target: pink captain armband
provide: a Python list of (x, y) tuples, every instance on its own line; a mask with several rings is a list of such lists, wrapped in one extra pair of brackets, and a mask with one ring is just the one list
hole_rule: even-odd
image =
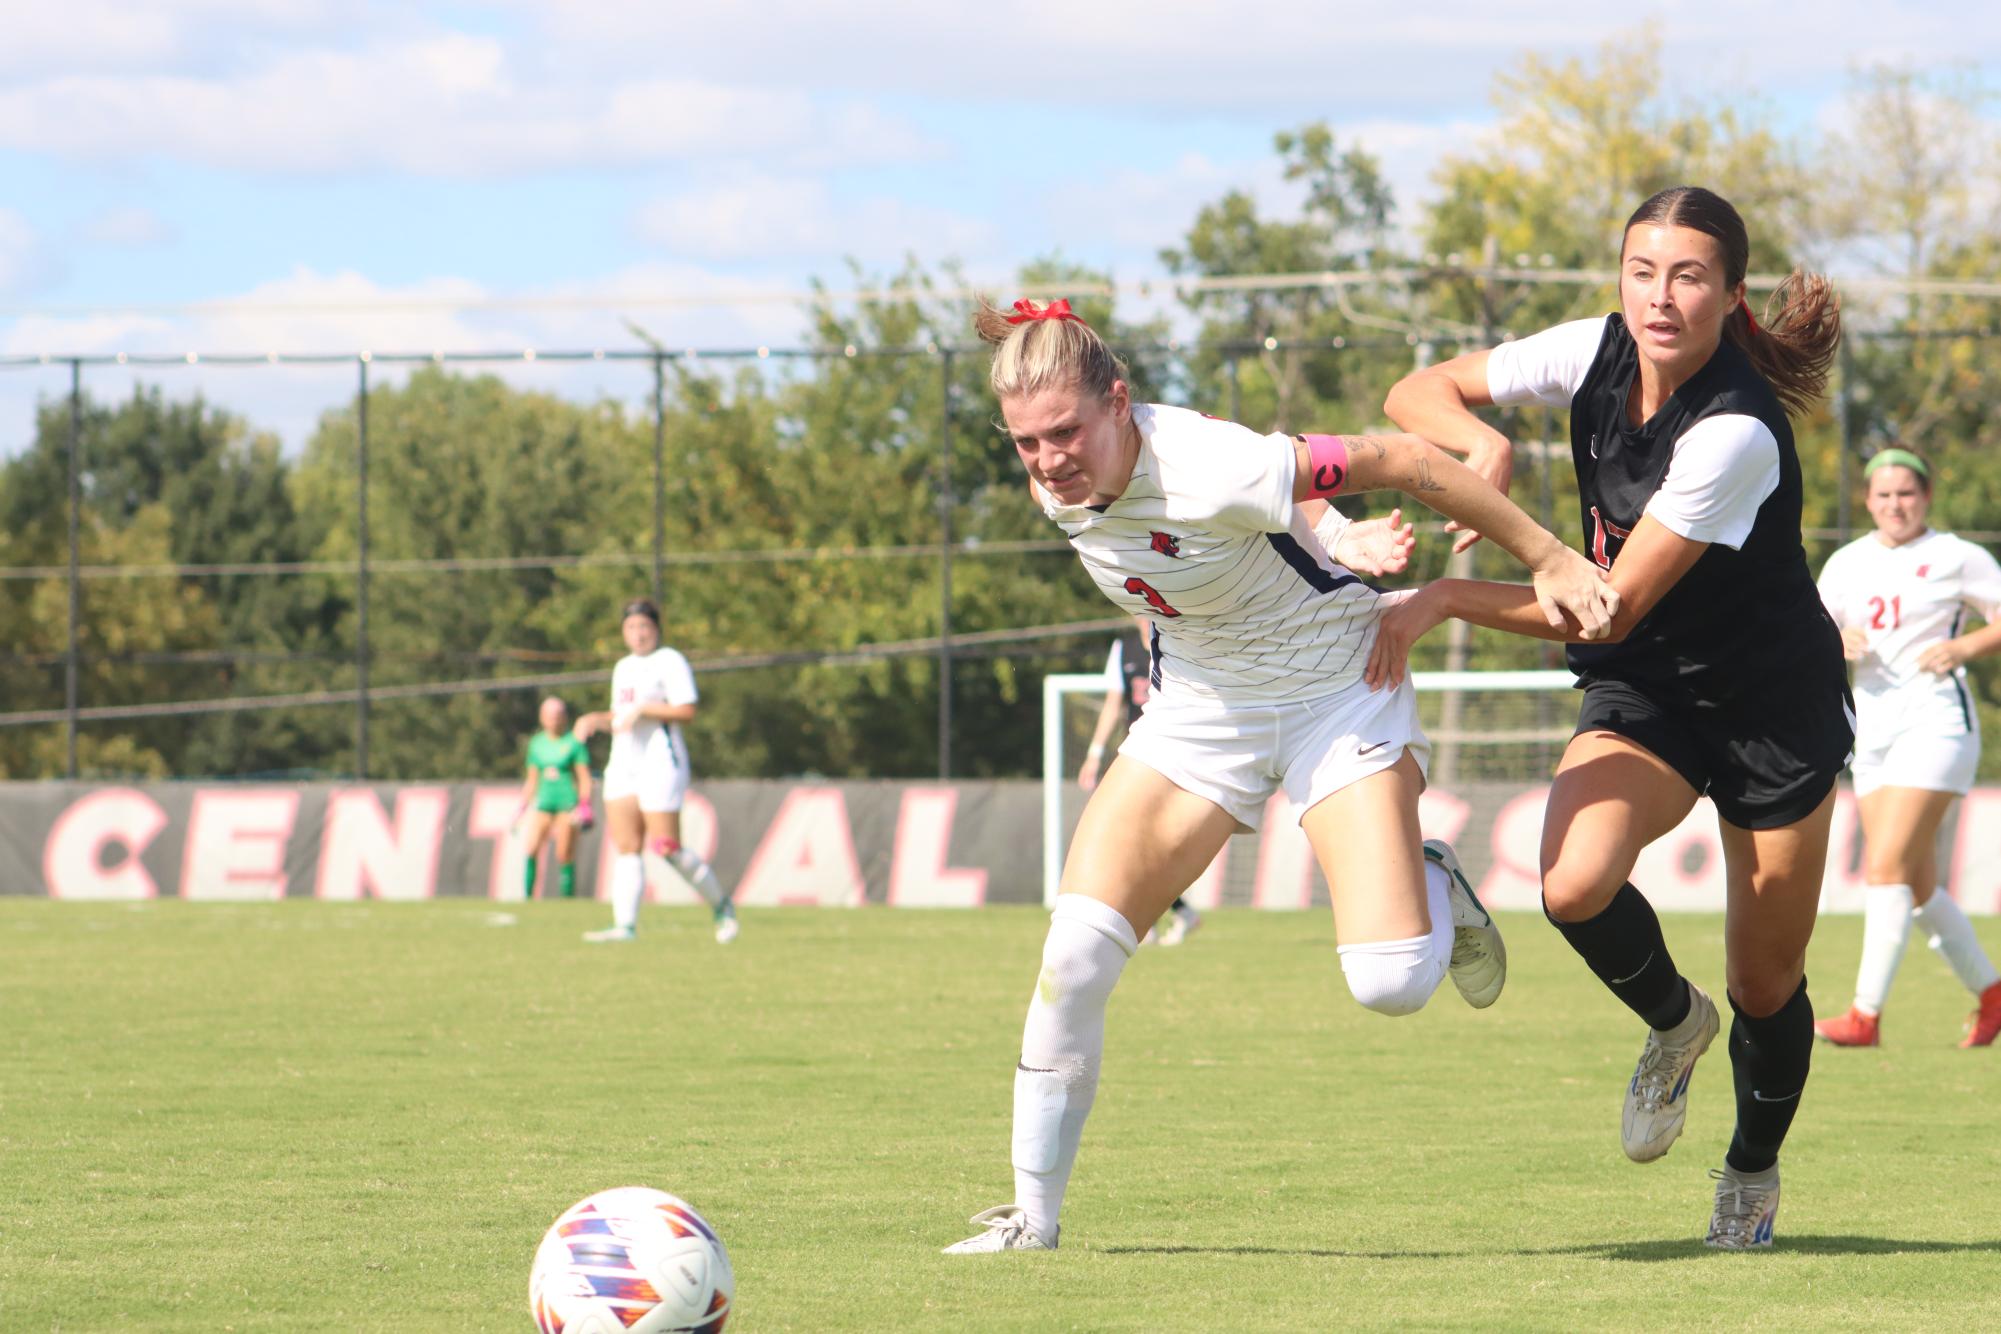
[(1322, 434), (1304, 434), (1297, 437), (1307, 448), (1309, 479), (1308, 497), (1330, 498), (1341, 492), (1349, 471), (1349, 457), (1345, 439), (1341, 436)]

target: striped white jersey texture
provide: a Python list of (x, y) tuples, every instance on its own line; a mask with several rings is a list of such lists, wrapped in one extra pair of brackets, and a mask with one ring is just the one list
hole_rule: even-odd
[(1293, 439), (1283, 434), (1262, 435), (1240, 425), (1166, 405), (1137, 405), (1133, 412), (1142, 442), (1131, 480), (1120, 497), (1102, 510), (1060, 505), (1037, 487), (1044, 511), (1066, 534), (1096, 584), (1122, 612), (1149, 617), (1158, 634), (1155, 668), (1158, 690), (1234, 704), (1266, 704), (1319, 698), (1359, 681), (1378, 611), (1378, 594), (1331, 558), (1292, 500), (1295, 467)]
[(1978, 726), (1963, 684), (1965, 668), (1943, 678), (1917, 666), (1925, 647), (1965, 632), (1968, 611), (1989, 622), (2001, 614), (2001, 567), (1986, 549), (1949, 533), (1930, 530), (1902, 546), (1890, 547), (1871, 534), (1843, 546), (1828, 559), (1817, 582), (1822, 600), (1838, 626), (1861, 628), (1868, 636), (1868, 649), (1853, 667), (1860, 725), (1871, 734), (1889, 725), (1954, 735)]

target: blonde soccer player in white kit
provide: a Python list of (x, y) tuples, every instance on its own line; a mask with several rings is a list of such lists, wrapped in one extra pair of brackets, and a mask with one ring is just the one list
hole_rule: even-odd
[(1371, 1011), (1398, 1016), (1419, 1010), (1448, 973), (1470, 1005), (1492, 1005), (1505, 981), (1505, 948), (1445, 844), (1423, 840), (1417, 816), (1427, 750), (1410, 687), (1371, 693), (1361, 677), (1383, 598), (1330, 558), (1299, 502), (1392, 486), (1484, 534), (1531, 567), (1546, 615), (1602, 636), (1618, 600), (1584, 557), (1568, 550), (1470, 470), (1417, 437), (1271, 436), (1185, 410), (1132, 402), (1123, 364), (1062, 301), (1042, 308), (1020, 301), (1013, 316), (983, 305), (975, 327), (996, 348), (990, 381), (1037, 504), (1063, 529), (1099, 588), (1125, 612), (1148, 615), (1158, 632), (1158, 688), (1091, 795), (1070, 846), (1013, 1077), (1013, 1202), (975, 1215), (980, 1233), (947, 1249), (957, 1254), (1055, 1248), (1063, 1197), (1099, 1077), (1107, 999), (1141, 935), (1238, 830), (1257, 827), (1269, 797), (1286, 792), (1330, 886), (1341, 966), (1353, 997)]
[(575, 736), (586, 741), (597, 730), (610, 730), (613, 742), (602, 785), (609, 834), (616, 859), (612, 873), (613, 926), (585, 935), (594, 944), (633, 941), (646, 880), (645, 853), (652, 852), (688, 882), (713, 909), (716, 941), (726, 943), (737, 938), (738, 922), (731, 898), (705, 860), (681, 843), (680, 813), (692, 774), (680, 725), (694, 718), (699, 700), (692, 671), (683, 654), (662, 645), (658, 609), (649, 600), (635, 599), (623, 608), (621, 633), (629, 652), (613, 669), (610, 709), (586, 714), (576, 723)]
[[(1854, 664), (1857, 735), (1852, 773), (1864, 830), (1865, 935), (1854, 1003), (1846, 1013), (1815, 1023), (1817, 1036), (1836, 1046), (1873, 1047), (1880, 1043), (1880, 1015), (1915, 921), (1977, 1001), (1960, 1046), (1989, 1046), (2001, 1032), (2001, 977), (1947, 888), (1936, 858), (1936, 836), (1953, 802), (1973, 785), (1980, 752), (1979, 720), (1965, 678), (1964, 663), (2001, 649), (2001, 566), (1985, 548), (1930, 528), (1931, 468), (1909, 449), (1889, 448), (1874, 454), (1865, 469), (1867, 505), (1877, 530), (1835, 551), (1817, 581), (1823, 601), (1841, 630), (1844, 650)], [(1980, 630), (1962, 634), (1968, 610), (1987, 622)]]

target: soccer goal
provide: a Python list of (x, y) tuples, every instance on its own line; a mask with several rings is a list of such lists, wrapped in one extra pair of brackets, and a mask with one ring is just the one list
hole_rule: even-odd
[[(1460, 783), (1547, 782), (1573, 729), (1576, 712), (1573, 675), (1565, 669), (1414, 672), (1421, 721), (1433, 745), (1429, 777), (1434, 788)], [(1043, 680), (1043, 886), (1045, 903), (1054, 903), (1068, 840), (1086, 797), (1076, 783), (1077, 770), (1107, 689), (1104, 673), (1051, 675)], [(1256, 857), (1232, 853), (1229, 868), (1197, 882), (1209, 902), (1250, 900), (1244, 868)]]

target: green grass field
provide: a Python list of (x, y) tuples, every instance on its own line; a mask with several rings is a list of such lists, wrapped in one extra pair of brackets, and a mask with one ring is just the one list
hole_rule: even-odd
[[(736, 1330), (1108, 1330), (1402, 1328), (1995, 1328), (2001, 1321), (2001, 1050), (1954, 1050), (1967, 999), (1920, 943), (1905, 960), (1879, 1052), (1822, 1050), (1787, 1157), (1778, 1251), (1726, 1256), (1699, 1245), (1731, 1117), (1729, 1068), (1720, 1043), (1697, 1072), (1688, 1134), (1663, 1162), (1639, 1168), (1619, 1154), (1617, 1107), (1641, 1033), (1536, 917), (1507, 917), (1514, 974), (1493, 1011), (1469, 1012), (1447, 986), (1420, 1016), (1390, 1021), (1348, 1000), (1323, 917), (1224, 912), (1180, 951), (1144, 950), (1113, 998), (1105, 1073), (1055, 1254), (943, 1258), (971, 1212), (1006, 1200), (1011, 1071), (1044, 923), (1040, 912), (747, 912), (742, 940), (726, 950), (708, 941), (705, 913), (651, 910), (637, 945), (589, 948), (577, 933), (601, 922), (595, 904), (525, 905), (503, 926), (489, 905), (79, 905), (13, 900), (0, 907), (0, 1330), (526, 1330), (529, 1259), (545, 1226), (575, 1198), (614, 1184), (649, 1184), (687, 1196), (724, 1234), (738, 1275)], [(1861, 922), (1824, 921), (1811, 970), (1824, 1012), (1847, 1004)], [(1666, 918), (1683, 967), (1721, 992), (1720, 918)]]

